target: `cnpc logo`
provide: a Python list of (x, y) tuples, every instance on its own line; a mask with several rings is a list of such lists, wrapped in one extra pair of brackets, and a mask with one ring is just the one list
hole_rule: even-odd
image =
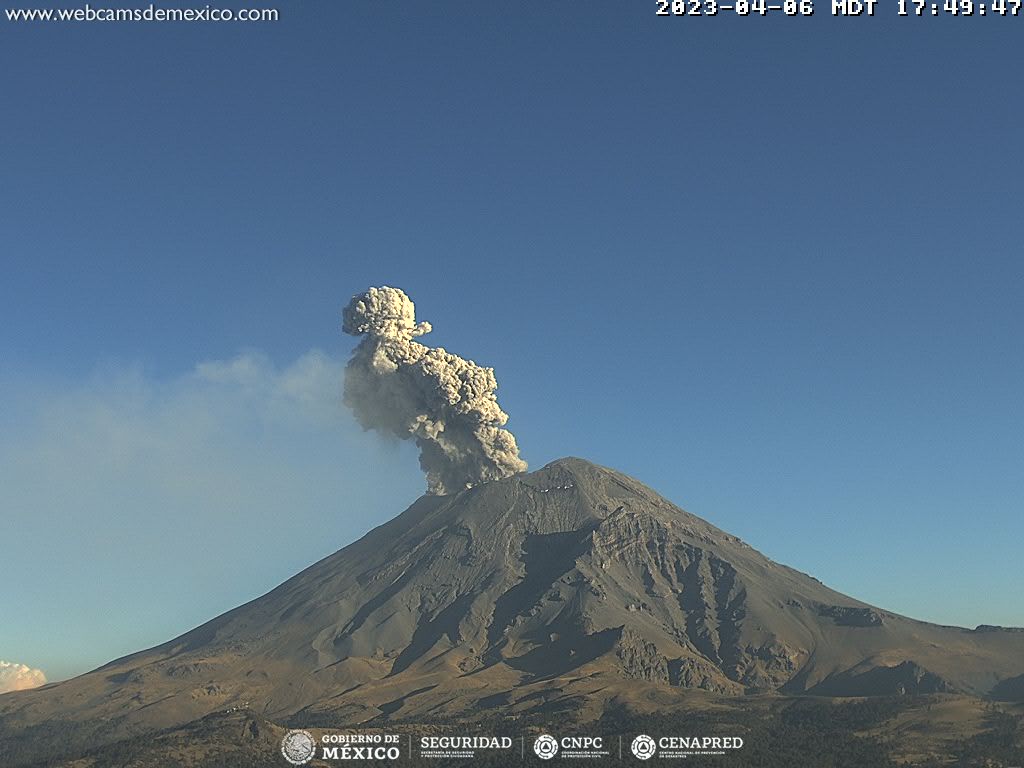
[(568, 756), (579, 756), (579, 753), (588, 753), (601, 750), (603, 746), (603, 737), (592, 737), (566, 736), (559, 739), (547, 734), (542, 734), (534, 741), (534, 753), (543, 760), (553, 759), (560, 751), (574, 753)]
[(537, 756), (544, 760), (552, 759), (557, 755), (559, 747), (557, 741), (554, 737), (547, 734), (542, 734), (534, 741), (534, 751)]

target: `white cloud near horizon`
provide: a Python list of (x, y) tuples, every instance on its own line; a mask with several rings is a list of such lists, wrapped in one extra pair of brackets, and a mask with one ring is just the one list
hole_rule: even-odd
[(26, 690), (38, 687), (46, 683), (47, 679), (42, 670), (32, 668), (26, 665), (0, 660), (0, 694), (15, 691)]
[(0, 584), (7, 592), (4, 621), (0, 623), (0, 648), (12, 658), (34, 658), (57, 680), (168, 639), (263, 592), (401, 511), (422, 492), (423, 482), (412, 447), (389, 444), (361, 429), (341, 403), (344, 361), (314, 349), (282, 366), (258, 351), (200, 363), (181, 375), (159, 379), (137, 366), (109, 367), (87, 380), (31, 385), (0, 380), (0, 399), (13, 407), (0, 417), (0, 516), (10, 534), (0, 537)]

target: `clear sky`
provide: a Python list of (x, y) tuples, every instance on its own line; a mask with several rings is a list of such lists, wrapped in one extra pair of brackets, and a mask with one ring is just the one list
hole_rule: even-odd
[(847, 594), (912, 616), (945, 623), (1022, 625), (1024, 294), (1021, 18), (897, 18), (894, 0), (871, 19), (834, 19), (820, 0), (814, 18), (655, 18), (655, 2), (397, 2), (281, 0), (282, 21), (267, 25), (12, 24), (2, 20), (0, 130), (0, 562), (0, 658), (62, 678), (172, 637), (268, 589), (403, 509), (423, 489), (414, 451), (361, 433), (340, 405), (341, 369), (354, 341), (340, 334), (340, 309), (352, 294), (379, 283), (403, 287), (436, 331), (424, 339), (496, 368), (501, 402), (531, 467), (575, 454), (631, 473), (687, 509)]

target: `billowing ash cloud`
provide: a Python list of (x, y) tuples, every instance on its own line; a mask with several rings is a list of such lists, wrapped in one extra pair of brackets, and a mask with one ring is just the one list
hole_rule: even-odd
[(439, 348), (430, 348), (413, 340), (431, 331), (430, 323), (416, 322), (413, 302), (402, 290), (385, 286), (354, 296), (343, 312), (343, 331), (362, 338), (346, 368), (344, 402), (352, 408), (363, 427), (401, 438), (415, 440), (420, 450), (420, 463), (427, 476), (429, 494), (447, 494), (490, 480), (503, 478), (526, 469), (513, 434), (504, 428), (509, 416), (497, 405), (495, 372)]
[(31, 668), (24, 664), (12, 663), (0, 660), (0, 694), (12, 691), (25, 690), (38, 687), (46, 683), (46, 676), (41, 670)]

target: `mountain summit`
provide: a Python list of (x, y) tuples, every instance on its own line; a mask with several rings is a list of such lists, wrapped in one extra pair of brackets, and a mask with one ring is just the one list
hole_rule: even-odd
[(519, 474), (449, 495), (422, 497), (400, 515), (262, 596), (158, 647), (123, 658), (76, 679), (0, 698), (0, 736), (56, 719), (84, 740), (170, 727), (237, 706), (295, 725), (352, 724), (406, 717), (466, 717), (498, 707), (507, 712), (529, 711), (585, 684), (584, 705), (598, 711), (611, 697), (638, 690), (657, 690), (659, 696), (684, 696), (687, 688), (731, 695), (772, 692), (834, 696), (952, 692), (988, 695), (1004, 681), (1024, 675), (1024, 631), (986, 627), (973, 630), (918, 622), (846, 597), (805, 574), (770, 560), (739, 539), (680, 509), (632, 478), (579, 459), (567, 458), (528, 474)]

